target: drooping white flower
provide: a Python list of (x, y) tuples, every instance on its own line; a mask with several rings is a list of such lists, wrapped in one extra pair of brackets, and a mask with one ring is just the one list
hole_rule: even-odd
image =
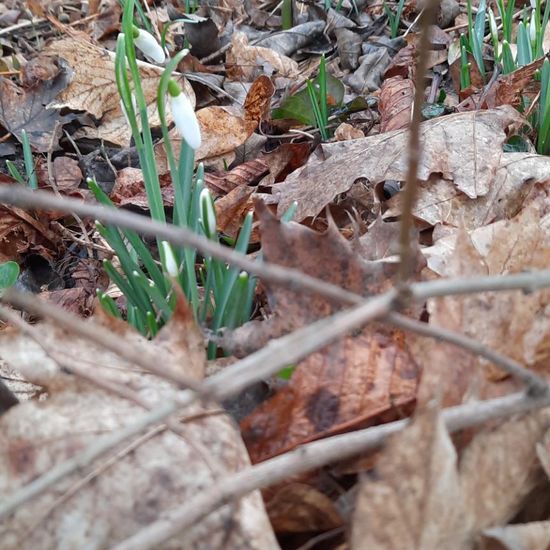
[(166, 272), (169, 276), (174, 278), (178, 277), (179, 271), (177, 262), (174, 253), (170, 244), (166, 241), (162, 241), (162, 246), (164, 253), (165, 263), (164, 267)]
[(168, 90), (170, 97), (172, 116), (177, 129), (181, 136), (194, 151), (201, 146), (201, 134), (199, 124), (195, 113), (191, 103), (187, 96), (182, 92), (175, 81), (171, 80), (168, 85)]
[(164, 50), (150, 33), (142, 29), (135, 27), (133, 29), (134, 45), (145, 55), (155, 62), (160, 64), (164, 62), (166, 57)]
[(201, 216), (204, 228), (208, 238), (213, 238), (217, 235), (216, 220), (216, 215), (212, 197), (208, 189), (204, 188), (201, 192), (199, 197)]

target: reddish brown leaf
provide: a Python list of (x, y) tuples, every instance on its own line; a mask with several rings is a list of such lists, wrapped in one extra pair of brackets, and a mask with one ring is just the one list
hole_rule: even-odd
[(410, 123), (415, 90), (413, 81), (409, 79), (404, 79), (400, 76), (396, 76), (385, 80), (382, 85), (380, 92), (379, 110), (381, 118), (380, 121), (380, 132), (384, 132), (402, 129), (408, 127)]
[[(397, 417), (403, 413), (407, 414), (414, 403), (419, 369), (409, 353), (402, 334), (377, 331), (371, 326), (341, 340), (310, 356), (297, 366), (288, 386), (260, 407), (241, 424), (253, 461), (258, 461), (292, 448), (301, 443), (351, 428)], [(262, 248), (265, 260), (296, 269), (362, 294), (376, 292), (388, 285), (387, 275), (393, 271), (374, 263), (362, 262), (353, 252), (348, 242), (343, 239), (332, 224), (324, 235), (295, 224), (283, 224), (274, 218), (263, 205), (257, 203), (256, 210), (261, 222)], [(307, 296), (300, 292), (276, 287), (269, 288), (268, 298), (274, 309), (274, 315), (269, 324), (264, 323), (264, 329), (270, 329), (272, 335), (280, 334), (304, 325), (337, 311), (340, 307), (318, 296)]]
[(269, 499), (267, 510), (272, 526), (276, 533), (296, 533), (324, 531), (342, 526), (343, 520), (337, 511), (334, 502), (325, 495), (310, 485), (299, 483), (291, 483), (278, 489)]

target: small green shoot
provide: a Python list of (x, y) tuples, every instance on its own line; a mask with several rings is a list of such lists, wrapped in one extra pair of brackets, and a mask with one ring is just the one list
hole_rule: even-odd
[(20, 271), (17, 263), (13, 261), (8, 261), (6, 262), (0, 263), (0, 293), (4, 290), (16, 284)]
[(388, 19), (390, 29), (391, 39), (396, 38), (398, 35), (401, 18), (404, 7), (405, 0), (399, 0), (396, 8), (396, 12), (394, 13), (387, 2), (384, 0), (383, 7), (385, 13)]

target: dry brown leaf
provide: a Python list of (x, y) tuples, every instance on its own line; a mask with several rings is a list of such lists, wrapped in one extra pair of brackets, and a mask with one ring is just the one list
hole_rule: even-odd
[(278, 489), (269, 499), (267, 511), (275, 533), (298, 533), (324, 531), (341, 527), (343, 523), (343, 519), (337, 511), (334, 502), (328, 497), (310, 485), (299, 483), (290, 483)]
[(374, 476), (364, 478), (361, 484), (354, 513), (351, 542), (351, 550), (396, 550), (400, 549), (417, 550), (438, 550), (444, 548), (456, 550), (469, 548), (467, 541), (467, 527), (468, 512), (463, 503), (459, 476), (456, 468), (457, 458), (455, 450), (438, 412), (433, 408), (417, 416), (412, 424), (388, 443), (378, 460)]
[(352, 550), (372, 548), (394, 550), (403, 548), (425, 550), (444, 548), (470, 549), (475, 539), (490, 527), (505, 523), (519, 510), (524, 498), (535, 487), (540, 469), (535, 460), (535, 446), (550, 426), (549, 410), (531, 413), (478, 433), (463, 453), (458, 467), (456, 452), (438, 412), (430, 405), (418, 413), (412, 424), (390, 441), (379, 458), (373, 476), (365, 477), (361, 486), (356, 507), (352, 535)]
[(249, 46), (247, 36), (241, 32), (233, 33), (231, 49), (228, 51), (226, 65), (228, 69), (227, 76), (233, 80), (248, 81), (252, 81), (260, 75), (270, 75), (276, 72), (278, 76), (294, 79), (300, 75), (298, 65), (293, 59), (277, 53), (270, 48), (258, 46)]
[(6, 130), (14, 135), (21, 141), (21, 131), (25, 130), (33, 150), (39, 152), (47, 152), (52, 146), (54, 150), (58, 148), (58, 141), (61, 134), (63, 125), (73, 120), (73, 115), (60, 115), (59, 111), (51, 102), (68, 86), (72, 76), (72, 70), (63, 62), (56, 60), (50, 64), (58, 71), (53, 73), (48, 70), (33, 73), (35, 78), (31, 81), (32, 87), (22, 88), (7, 78), (0, 76), (0, 123)]
[[(414, 218), (424, 226), (434, 226), (439, 223), (449, 226), (462, 227), (469, 231), (501, 219), (508, 219), (520, 212), (535, 182), (550, 181), (550, 157), (528, 153), (503, 153), (500, 159), (500, 163), (487, 194), (473, 199), (463, 193), (450, 181), (436, 176), (431, 178), (426, 182), (419, 182), (418, 199), (413, 211)], [(387, 202), (388, 209), (383, 214), (384, 220), (400, 216), (402, 195), (398, 193)]]
[(550, 521), (543, 521), (523, 524), (508, 525), (503, 527), (496, 527), (483, 531), (483, 538), (485, 542), (485, 550), (548, 550), (550, 547)]
[[(130, 142), (131, 130), (121, 109), (115, 76), (114, 53), (94, 45), (80, 38), (69, 37), (51, 42), (44, 50), (46, 55), (56, 55), (64, 59), (75, 73), (70, 84), (57, 98), (50, 106), (60, 108), (66, 107), (73, 110), (88, 112), (100, 121), (98, 128), (86, 127), (77, 132), (74, 136), (103, 139), (118, 145), (126, 145)], [(157, 94), (159, 81), (164, 69), (147, 63), (138, 62), (143, 90), (147, 105), (148, 119), (151, 127), (161, 126), (157, 108)], [(178, 80), (184, 92), (194, 105), (195, 100), (193, 91), (186, 79), (181, 76)], [(171, 114), (167, 108), (168, 123), (171, 121)]]
[(407, 128), (410, 124), (412, 113), (412, 106), (414, 98), (414, 85), (413, 81), (409, 79), (405, 79), (399, 76), (385, 79), (380, 90), (380, 99), (379, 103), (380, 119), (380, 132), (382, 133)]
[[(219, 477), (247, 467), (248, 459), (237, 430), (223, 411), (214, 412), (197, 403), (169, 418), (176, 430), (154, 427), (143, 436), (113, 449), (119, 456), (106, 468), (97, 470), (92, 482), (86, 483), (70, 496), (63, 498), (83, 477), (83, 470), (62, 480), (43, 494), (22, 506), (6, 521), (0, 523), (1, 547), (44, 549), (63, 547), (111, 547), (158, 519), (162, 514), (216, 482)], [(0, 498), (4, 499), (22, 486), (95, 442), (100, 437), (133, 422), (144, 410), (133, 401), (122, 398), (78, 377), (63, 373), (38, 345), (26, 337), (3, 333), (0, 337), (2, 353), (14, 365), (25, 371), (27, 377), (47, 386), (50, 395), (46, 401), (29, 401), (12, 408), (0, 418)], [(241, 501), (223, 508), (174, 538), (164, 548), (179, 548), (278, 548), (266, 515), (259, 492), (255, 492)], [(140, 372), (120, 358), (43, 322), (39, 327), (40, 333), (54, 351), (75, 367), (84, 369), (96, 378), (119, 383), (137, 393), (140, 399), (154, 407), (174, 397), (174, 389), (165, 382)], [(151, 343), (131, 332), (127, 325), (111, 320), (109, 327), (130, 345), (146, 346), (158, 355), (160, 364), (199, 379), (203, 375), (205, 356), (202, 337), (188, 308), (182, 304), (173, 322), (163, 328), (158, 338)], [(104, 466), (107, 456), (91, 463), (90, 472)]]
[(550, 410), (546, 408), (515, 419), (508, 420), (496, 428), (488, 428), (478, 433), (462, 454), (459, 468), (465, 505), (470, 515), (470, 525), (473, 533), (477, 534), (488, 527), (505, 524), (518, 512), (525, 498), (540, 480), (540, 465), (537, 460), (536, 451), (537, 444), (547, 432), (550, 427)]
[[(410, 412), (414, 402), (420, 368), (411, 357), (403, 333), (386, 331), (369, 326), (324, 348), (298, 364), (288, 385), (252, 413), (242, 424), (243, 434), (253, 461), (257, 462), (292, 448), (300, 443), (359, 426), (391, 419)], [(374, 263), (363, 262), (332, 224), (324, 235), (294, 223), (282, 224), (258, 202), (255, 209), (259, 218), (264, 260), (291, 268), (299, 268), (304, 272), (356, 292), (366, 294), (376, 293), (390, 283), (388, 278), (393, 269)], [(257, 329), (254, 342), (261, 346), (261, 338), (279, 335), (339, 311), (340, 306), (318, 296), (307, 296), (300, 292), (276, 286), (268, 289), (268, 299), (274, 313), (270, 321), (263, 323), (263, 333)]]
[[(309, 216), (315, 216), (336, 196), (350, 189), (357, 179), (365, 179), (372, 184), (387, 180), (405, 181), (408, 163), (407, 156), (407, 131), (399, 130), (357, 140), (320, 145), (324, 161), (313, 159), (301, 169), (294, 172), (282, 183), (273, 186), (273, 201), (278, 201), (278, 213), (283, 214), (294, 201), (299, 202), (295, 218), (298, 222)], [(455, 114), (424, 122), (421, 126), (421, 137), (424, 147), (418, 173), (419, 180), (426, 181), (433, 174), (441, 174), (445, 179), (452, 180), (457, 188), (471, 198), (486, 195), (489, 191), (502, 158), (501, 146), (506, 137), (505, 128), (522, 120), (516, 110), (507, 106), (488, 111)]]

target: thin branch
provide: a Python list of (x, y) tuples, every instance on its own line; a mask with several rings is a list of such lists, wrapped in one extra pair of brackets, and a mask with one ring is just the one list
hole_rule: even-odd
[[(300, 360), (320, 348), (332, 342), (347, 332), (363, 324), (388, 312), (395, 297), (395, 292), (388, 292), (352, 309), (340, 312), (331, 317), (323, 319), (283, 337), (272, 341), (262, 349), (206, 380), (202, 388), (210, 395), (219, 400), (225, 399), (237, 394), (251, 384), (264, 379), (289, 364)], [(197, 395), (188, 389), (175, 394), (172, 400), (167, 400), (157, 408), (140, 416), (135, 422), (113, 433), (103, 436), (80, 453), (57, 465), (19, 490), (0, 504), (0, 520), (29, 500), (41, 494), (58, 481), (84, 467), (125, 440), (138, 434), (152, 425), (160, 422), (179, 409), (188, 405), (196, 399)]]
[(417, 191), (417, 176), (421, 153), (420, 134), (420, 125), (422, 118), (422, 105), (425, 100), (425, 77), (428, 66), (428, 60), (430, 53), (430, 25), (435, 21), (436, 13), (440, 0), (427, 0), (419, 20), (420, 28), (420, 41), (417, 50), (419, 52), (414, 82), (415, 90), (411, 123), (408, 134), (408, 166), (406, 178), (406, 183), (403, 193), (400, 226), (400, 235), (399, 239), (400, 247), (399, 281), (403, 285), (409, 280), (412, 269), (412, 257), (411, 234), (414, 223), (412, 213)]
[[(401, 420), (396, 422), (328, 438), (301, 446), (289, 452), (238, 472), (221, 480), (182, 505), (163, 515), (162, 519), (151, 524), (116, 546), (112, 550), (143, 550), (160, 547), (162, 543), (193, 525), (220, 507), (255, 490), (269, 486), (288, 478), (380, 447), (391, 435), (398, 432), (408, 425), (409, 420)], [(504, 397), (462, 405), (446, 409), (442, 413), (447, 429), (451, 432), (481, 424), (489, 420), (529, 411), (550, 405), (550, 395), (535, 398), (522, 393), (516, 393)]]
[(31, 190), (15, 185), (1, 185), (0, 190), (0, 203), (76, 214), (84, 218), (92, 218), (114, 226), (128, 228), (147, 236), (155, 236), (179, 246), (192, 247), (207, 256), (211, 256), (238, 267), (253, 275), (261, 277), (266, 281), (281, 284), (299, 290), (305, 290), (322, 295), (338, 302), (352, 304), (358, 304), (364, 299), (358, 295), (334, 285), (307, 275), (298, 270), (258, 261), (251, 260), (247, 256), (199, 235), (189, 229), (162, 223), (128, 211), (87, 203), (77, 199), (65, 197), (57, 197), (46, 191)]
[(176, 384), (183, 388), (187, 387), (201, 394), (203, 391), (199, 382), (174, 370), (170, 365), (160, 364), (158, 354), (152, 352), (149, 348), (138, 341), (132, 342), (132, 345), (128, 345), (128, 341), (104, 327), (94, 322), (85, 321), (61, 308), (42, 300), (36, 298), (36, 296), (28, 293), (23, 293), (10, 289), (1, 297), (1, 301), (34, 314), (50, 318), (58, 325), (69, 332), (88, 339), (125, 359), (131, 364), (137, 365), (144, 369)]
[(451, 343), (476, 355), (486, 358), (507, 373), (521, 381), (526, 385), (528, 392), (532, 395), (542, 395), (548, 391), (549, 387), (547, 381), (532, 371), (524, 367), (518, 362), (491, 349), (480, 342), (462, 334), (415, 320), (396, 313), (391, 313), (386, 316), (384, 320), (400, 328), (432, 338)]
[[(261, 380), (279, 371), (282, 367), (296, 362), (332, 342), (346, 333), (374, 319), (382, 318), (390, 312), (397, 296), (397, 291), (393, 290), (368, 300), (361, 305), (320, 320), (283, 337), (274, 340), (260, 350), (206, 380), (202, 387), (214, 398), (222, 400), (235, 395), (253, 383)], [(187, 390), (176, 393), (172, 401), (168, 400), (157, 408), (143, 415), (133, 423), (118, 431), (103, 437), (79, 454), (53, 468), (24, 487), (0, 504), (0, 520), (22, 504), (42, 493), (59, 480), (85, 466), (115, 446), (138, 434), (152, 425), (162, 421), (169, 415), (193, 402), (196, 398), (196, 393)], [(412, 298), (423, 300), (433, 295), (491, 290), (532, 289), (550, 285), (550, 271), (532, 273), (524, 273), (516, 275), (427, 282), (411, 285), (410, 290)]]

